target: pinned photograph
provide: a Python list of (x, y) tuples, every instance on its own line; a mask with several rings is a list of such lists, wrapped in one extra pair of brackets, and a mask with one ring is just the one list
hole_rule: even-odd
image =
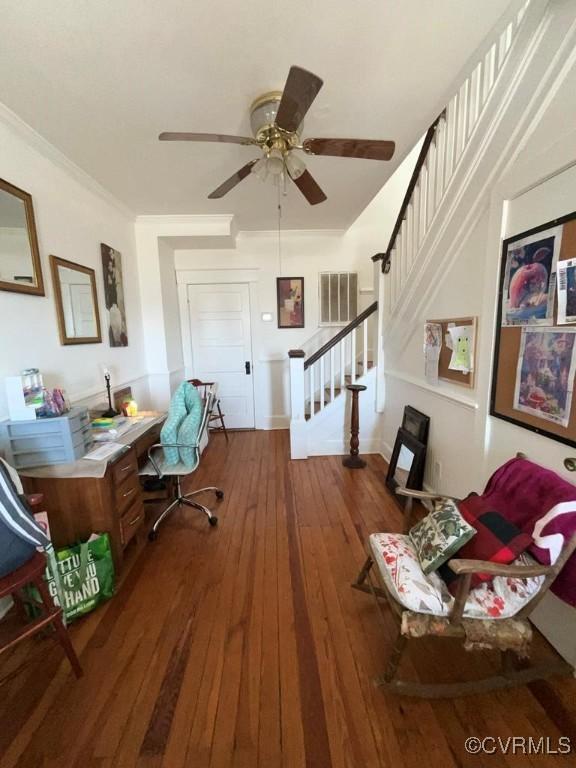
[(562, 225), (509, 243), (506, 258), (502, 315), (502, 326), (537, 325), (548, 325), (552, 323), (554, 302), (556, 271), (562, 236)]
[(450, 335), (451, 343), (450, 347), (452, 351), (449, 369), (459, 371), (466, 374), (473, 370), (474, 348), (474, 326), (451, 326), (448, 330)]
[(107, 245), (101, 243), (101, 249), (104, 285), (104, 291), (108, 322), (109, 339), (111, 347), (127, 347), (128, 343), (123, 281), (121, 253)]
[(513, 405), (514, 409), (533, 415), (550, 422), (566, 427), (569, 424), (576, 365), (575, 347), (576, 329), (559, 331), (555, 328), (538, 329), (522, 328), (522, 334)]
[(558, 324), (576, 323), (576, 257), (568, 260), (558, 262), (557, 269), (558, 299), (558, 311), (557, 320)]
[(424, 339), (425, 376), (428, 383), (434, 385), (438, 385), (438, 372), (439, 358), (442, 345), (442, 328), (441, 324), (432, 322), (425, 322)]

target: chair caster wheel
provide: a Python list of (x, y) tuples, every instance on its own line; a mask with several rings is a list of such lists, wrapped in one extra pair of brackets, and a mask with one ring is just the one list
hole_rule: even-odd
[(151, 543), (152, 542), (156, 540), (158, 536), (158, 532), (153, 529), (149, 531), (148, 538)]
[(212, 527), (217, 526), (218, 522), (218, 518), (214, 516), (213, 516), (209, 518), (209, 523)]
[(217, 499), (223, 499), (224, 497), (224, 492), (221, 490), (217, 490), (215, 493)]

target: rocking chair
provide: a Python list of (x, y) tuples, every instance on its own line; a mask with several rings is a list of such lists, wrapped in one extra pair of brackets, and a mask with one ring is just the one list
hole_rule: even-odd
[[(542, 565), (523, 557), (510, 565), (470, 559), (450, 559), (446, 565), (460, 577), (455, 598), (440, 586), (440, 577), (434, 574), (438, 587), (437, 604), (429, 599), (426, 613), (416, 609), (424, 605), (416, 590), (430, 583), (430, 577), (423, 574), (415, 551), (408, 535), (377, 533), (369, 537), (369, 554), (352, 588), (373, 595), (383, 616), (380, 600), (385, 599), (397, 623), (397, 634), (384, 674), (375, 680), (375, 684), (395, 693), (428, 698), (454, 697), (507, 688), (558, 675), (571, 675), (574, 670), (566, 661), (558, 660), (529, 666), (527, 662), (532, 638), (532, 629), (528, 619), (576, 549), (576, 533), (565, 539), (561, 553), (552, 565)], [(498, 649), (501, 656), (501, 673), (483, 679), (452, 683), (421, 683), (397, 679), (396, 674), (408, 639), (427, 636), (461, 638), (466, 650)], [(413, 500), (436, 500), (449, 498), (426, 492), (397, 488), (396, 493), (406, 498), (404, 521), (405, 534), (409, 531)], [(472, 587), (472, 576), (481, 573), (495, 576), (494, 591), (483, 589), (480, 597)], [(506, 611), (497, 619), (489, 609), (490, 594), (498, 594), (500, 607), (506, 604), (506, 589), (511, 597)], [(413, 586), (414, 592), (412, 603), (406, 598)], [(404, 566), (399, 566), (399, 559), (404, 558)]]

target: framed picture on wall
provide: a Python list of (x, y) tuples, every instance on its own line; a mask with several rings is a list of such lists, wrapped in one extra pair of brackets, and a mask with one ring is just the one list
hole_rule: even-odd
[(121, 253), (108, 245), (101, 243), (101, 250), (105, 300), (108, 322), (109, 343), (111, 347), (128, 347), (127, 329)]
[(304, 312), (304, 277), (277, 277), (277, 308), (278, 328), (303, 328), (305, 325)]

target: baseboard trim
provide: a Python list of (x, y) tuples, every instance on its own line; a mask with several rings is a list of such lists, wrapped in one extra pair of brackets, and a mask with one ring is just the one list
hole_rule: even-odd
[(290, 428), (290, 417), (286, 415), (281, 414), (279, 415), (265, 416), (258, 418), (256, 425), (256, 429), (269, 431), (270, 430), (285, 430)]

